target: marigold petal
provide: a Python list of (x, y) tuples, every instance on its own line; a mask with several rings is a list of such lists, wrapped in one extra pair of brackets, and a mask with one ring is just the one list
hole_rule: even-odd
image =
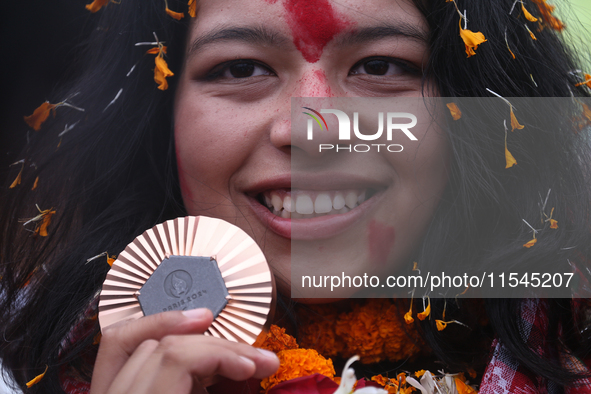
[(466, 52), (468, 55), (468, 57), (475, 55), (475, 49), (477, 49), (479, 45), (487, 41), (483, 33), (479, 32), (472, 32), (471, 30), (463, 29), (461, 25), (462, 21), (460, 17), (460, 35), (465, 44)]
[(522, 10), (527, 20), (531, 22), (536, 22), (539, 20), (531, 14), (525, 7), (523, 3), (521, 3)]
[(100, 9), (108, 4), (110, 0), (95, 0), (91, 3), (86, 5), (85, 8), (91, 12), (92, 13), (94, 13), (100, 10)]
[(48, 235), (47, 231), (47, 227), (50, 225), (52, 217), (56, 212), (56, 211), (52, 209), (48, 209), (41, 212), (42, 221), (40, 225), (35, 229), (34, 233), (39, 235), (40, 236), (46, 237)]
[(32, 191), (36, 189), (38, 185), (39, 177), (40, 176), (37, 176), (34, 182), (34, 184), (32, 188), (31, 189)]
[(445, 329), (448, 323), (442, 320), (436, 320), (436, 326), (438, 331), (441, 331)]
[(407, 324), (412, 324), (414, 321), (414, 317), (413, 319), (412, 314), (410, 310), (404, 315), (404, 319)]
[(45, 375), (48, 369), (48, 365), (46, 365), (46, 367), (45, 371), (41, 374), (38, 375), (28, 382), (26, 384), (27, 388), (29, 388), (34, 385), (38, 383)]
[(448, 103), (447, 106), (454, 120), (458, 120), (460, 119), (462, 115), (461, 111), (458, 106), (455, 103), (451, 102), (453, 103)]
[(535, 238), (531, 240), (530, 241), (523, 245), (523, 247), (530, 248), (537, 242), (537, 239)]
[(550, 219), (550, 224), (551, 224), (550, 228), (553, 229), (558, 229), (558, 221), (554, 219)]
[(34, 110), (33, 114), (24, 117), (25, 122), (36, 131), (37, 131), (41, 128), (41, 124), (46, 121), (51, 111), (55, 110), (56, 104), (51, 104), (47, 101)]
[(456, 377), (454, 379), (456, 386), (456, 387), (458, 394), (477, 394), (478, 392), (476, 391), (470, 386), (466, 384), (460, 379)]
[(511, 124), (511, 131), (515, 131), (513, 130), (518, 129), (520, 130), (524, 128), (524, 126), (520, 124), (519, 123), (514, 113), (512, 105), (510, 110)]
[(165, 10), (168, 15), (177, 20), (179, 20), (183, 18), (184, 17), (184, 13), (181, 13), (170, 10), (167, 6)]
[(188, 12), (191, 17), (195, 17), (196, 15), (196, 0), (189, 0), (188, 3)]
[(157, 56), (155, 59), (156, 66), (154, 70), (154, 79), (157, 84), (158, 82), (158, 89), (162, 90), (166, 90), (168, 87), (168, 83), (166, 77), (175, 75), (169, 70), (166, 62), (161, 56)]
[(10, 189), (14, 188), (21, 183), (22, 177), (22, 173), (24, 169), (24, 162), (23, 162), (20, 170), (17, 176), (10, 186), (9, 187)]
[(113, 264), (116, 260), (116, 256), (113, 256), (115, 255), (109, 257), (107, 254), (107, 264), (108, 262), (109, 266), (112, 266)]
[(511, 167), (516, 164), (517, 164), (517, 161), (516, 160), (508, 149), (507, 146), (506, 142), (505, 145), (505, 153), (506, 165), (505, 169), (507, 169)]
[(423, 320), (430, 315), (431, 308), (430, 305), (430, 299), (427, 306), (423, 312), (417, 314), (417, 316), (421, 321)]

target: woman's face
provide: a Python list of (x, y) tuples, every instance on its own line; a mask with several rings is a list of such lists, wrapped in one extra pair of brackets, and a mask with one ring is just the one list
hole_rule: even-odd
[[(367, 273), (392, 274), (410, 260), (426, 230), (446, 185), (449, 150), (445, 136), (426, 120), (431, 118), (425, 105), (413, 108), (420, 124), (411, 130), (418, 141), (410, 141), (403, 133), (397, 133), (392, 142), (404, 145), (404, 152), (394, 153), (385, 150), (345, 155), (319, 151), (301, 138), (291, 138), (291, 97), (422, 97), (422, 67), (428, 59), (428, 28), (424, 17), (409, 0), (396, 0), (200, 0), (190, 29), (185, 62), (176, 98), (175, 133), (179, 177), (184, 203), (189, 214), (217, 217), (238, 225), (253, 237), (262, 248), (276, 276), (280, 291), (289, 294), (291, 253), (296, 249), (304, 255), (310, 275), (357, 275)], [(329, 164), (310, 172), (292, 167), (295, 161), (307, 164), (325, 162)], [(303, 213), (316, 203), (316, 213)], [(321, 108), (331, 108), (327, 100)]]

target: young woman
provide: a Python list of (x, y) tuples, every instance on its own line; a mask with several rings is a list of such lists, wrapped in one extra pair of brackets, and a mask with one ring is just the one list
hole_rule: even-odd
[[(189, 214), (217, 217), (240, 226), (260, 244), (271, 265), (284, 303), (289, 310), (291, 242), (304, 242), (312, 220), (327, 228), (329, 250), (363, 235), (358, 225), (336, 232), (334, 222), (389, 223), (398, 237), (383, 256), (396, 267), (415, 261), (428, 268), (445, 259), (491, 272), (501, 262), (527, 270), (543, 271), (558, 266), (583, 272), (591, 255), (589, 229), (589, 153), (584, 131), (564, 130), (535, 134), (532, 126), (512, 135), (511, 153), (519, 165), (510, 168), (505, 140), (492, 137), (484, 122), (473, 121), (451, 134), (442, 129), (426, 129), (419, 137), (421, 143), (401, 156), (373, 154), (361, 161), (343, 162), (328, 186), (310, 176), (297, 185), (301, 194), (355, 192), (358, 197), (371, 188), (364, 208), (319, 219), (280, 217), (264, 206), (265, 197), (286, 199), (292, 186), (291, 165), (295, 157), (318, 162), (320, 154), (293, 137), (290, 127), (290, 97), (542, 97), (588, 98), (589, 91), (570, 54), (556, 33), (563, 28), (544, 1), (406, 1), (204, 0), (192, 5), (196, 17), (176, 21), (164, 9), (181, 10), (181, 3), (131, 0), (99, 9), (100, 24), (80, 65), (86, 72), (56, 99), (60, 104), (44, 112), (57, 114), (42, 125), (29, 119), (36, 132), (24, 151), (21, 177), (6, 194), (2, 212), (1, 318), (3, 338), (0, 356), (20, 388), (48, 367), (44, 377), (26, 391), (37, 392), (160, 392), (201, 392), (220, 376), (238, 381), (269, 376), (278, 368), (278, 359), (270, 353), (200, 335), (212, 321), (211, 313), (203, 310), (157, 314), (105, 331), (97, 354), (98, 323), (89, 316), (109, 266), (102, 259), (86, 260), (104, 252), (117, 254), (140, 233), (164, 220)], [(480, 325), (480, 304), (451, 299), (432, 301), (431, 313), (469, 325), (439, 332), (433, 319), (421, 322), (422, 335), (433, 351), (432, 358), (459, 368), (497, 362), (485, 372), (481, 392), (509, 392), (519, 383), (532, 392), (563, 392), (567, 386), (583, 390), (588, 370), (574, 361), (591, 351), (585, 302), (568, 300), (491, 299), (484, 301), (486, 324)], [(523, 247), (533, 236), (521, 219), (540, 217), (539, 193), (561, 218), (558, 231), (545, 231), (533, 249)], [(351, 265), (351, 270), (363, 270), (371, 256), (371, 248)], [(524, 334), (522, 319), (537, 315), (541, 322)], [(511, 376), (505, 384), (494, 380), (499, 368)], [(539, 109), (529, 108), (531, 118), (545, 119)], [(23, 227), (22, 219), (38, 215), (37, 220)], [(136, 43), (155, 42), (147, 48)]]

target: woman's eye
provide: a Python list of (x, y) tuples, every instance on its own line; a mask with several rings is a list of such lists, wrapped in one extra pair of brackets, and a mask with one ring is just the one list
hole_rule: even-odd
[(251, 61), (246, 61), (242, 60), (240, 61), (236, 61), (226, 65), (223, 69), (220, 76), (224, 78), (245, 78), (263, 75), (273, 75), (273, 73), (268, 69), (258, 64)]
[(397, 75), (409, 72), (416, 72), (411, 65), (404, 65), (394, 61), (385, 59), (368, 59), (370, 60), (365, 60), (355, 65), (351, 70), (350, 74), (364, 74), (380, 76), (389, 75)]

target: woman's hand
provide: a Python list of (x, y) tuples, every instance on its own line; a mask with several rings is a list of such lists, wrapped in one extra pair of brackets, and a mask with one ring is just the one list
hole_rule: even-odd
[(214, 320), (209, 309), (196, 309), (183, 312), (178, 311), (164, 312), (110, 327), (104, 331), (94, 369), (90, 394), (141, 393), (195, 393), (206, 392), (204, 387), (213, 382), (217, 374), (240, 382), (249, 378), (264, 378), (277, 370), (279, 362), (276, 356), (271, 352), (217, 338), (202, 335)]

